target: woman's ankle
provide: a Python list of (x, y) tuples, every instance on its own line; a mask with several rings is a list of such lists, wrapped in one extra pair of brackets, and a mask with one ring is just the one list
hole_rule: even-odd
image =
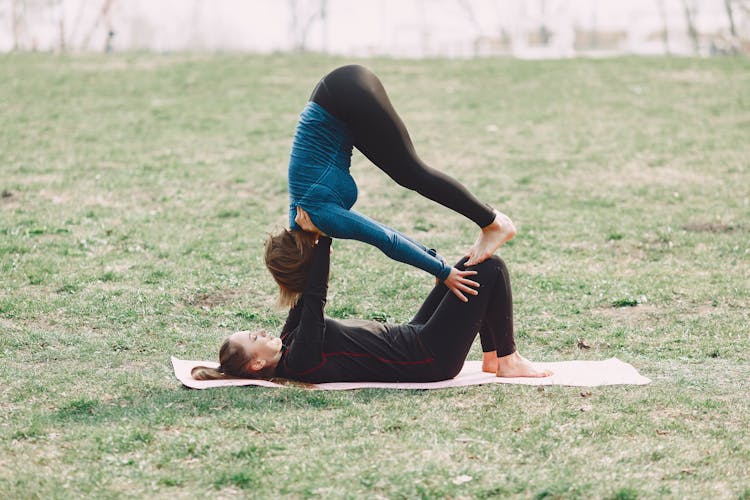
[(517, 350), (510, 354), (502, 356), (497, 356), (497, 361), (499, 366), (511, 365), (515, 364), (523, 358)]
[(495, 351), (488, 352), (483, 352), (482, 359), (482, 371), (489, 373), (496, 373), (498, 365), (498, 359), (497, 355)]

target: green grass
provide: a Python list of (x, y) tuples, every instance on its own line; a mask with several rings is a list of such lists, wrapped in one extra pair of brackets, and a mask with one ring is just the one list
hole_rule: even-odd
[[(359, 391), (339, 393), (244, 388), (206, 391), (185, 391), (172, 376), (168, 357), (215, 359), (221, 339), (236, 329), (279, 328), (285, 315), (274, 307), (275, 289), (261, 262), (264, 234), (286, 223), (286, 160), (296, 119), (318, 77), (345, 60), (313, 56), (90, 56), (6, 55), (0, 57), (0, 391), (0, 494), (3, 498), (248, 496), (252, 497), (527, 498), (748, 498), (750, 494), (750, 344), (748, 333), (750, 302), (750, 63), (744, 59), (622, 59), (527, 62), (501, 59), (408, 61), (381, 59), (364, 61), (381, 76), (424, 161), (458, 177), (482, 199), (510, 214), (520, 231), (501, 251), (512, 273), (520, 351), (537, 360), (621, 358), (654, 380), (649, 386), (593, 388), (472, 387), (432, 392)], [(331, 315), (405, 321), (433, 283), (431, 276), (391, 261), (362, 243), (336, 241), (328, 310)], [(398, 187), (355, 152), (352, 171), (361, 188), (359, 210), (405, 231), (454, 260), (473, 240), (477, 229), (457, 215)]]

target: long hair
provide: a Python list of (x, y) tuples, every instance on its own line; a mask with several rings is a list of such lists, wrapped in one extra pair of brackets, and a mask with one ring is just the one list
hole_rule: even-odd
[(257, 371), (248, 370), (248, 366), (254, 357), (248, 354), (244, 348), (227, 338), (223, 343), (220, 349), (219, 357), (220, 365), (218, 368), (214, 368), (203, 366), (196, 366), (191, 371), (191, 376), (197, 380), (210, 380), (232, 378), (241, 378), (268, 379), (273, 377), (275, 371), (275, 367), (267, 367)]
[(316, 234), (304, 231), (284, 229), (276, 234), (269, 234), (265, 244), (265, 264), (279, 287), (279, 305), (286, 307), (294, 306), (304, 290), (315, 247)]

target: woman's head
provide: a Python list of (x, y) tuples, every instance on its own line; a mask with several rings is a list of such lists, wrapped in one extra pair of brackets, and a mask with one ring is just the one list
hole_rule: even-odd
[(274, 235), (269, 235), (265, 244), (265, 262), (267, 267), (280, 289), (279, 303), (283, 306), (290, 307), (294, 305), (304, 290), (305, 285), (315, 246), (316, 234), (303, 231), (285, 229)]
[(192, 377), (198, 380), (207, 380), (231, 377), (252, 378), (272, 378), (281, 355), (282, 344), (280, 338), (268, 335), (264, 330), (254, 332), (246, 331), (235, 332), (226, 339), (220, 349), (219, 359), (220, 365), (217, 369), (200, 366), (194, 368), (191, 372)]

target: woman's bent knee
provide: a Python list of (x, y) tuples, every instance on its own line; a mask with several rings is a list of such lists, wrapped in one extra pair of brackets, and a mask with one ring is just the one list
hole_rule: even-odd
[(503, 270), (507, 270), (507, 266), (502, 258), (497, 255), (492, 255), (491, 257), (486, 260), (488, 260), (492, 261), (497, 268)]
[(487, 272), (507, 271), (507, 267), (503, 260), (497, 255), (493, 255), (485, 260), (475, 265), (470, 267), (469, 269), (477, 271), (478, 274), (489, 273)]

